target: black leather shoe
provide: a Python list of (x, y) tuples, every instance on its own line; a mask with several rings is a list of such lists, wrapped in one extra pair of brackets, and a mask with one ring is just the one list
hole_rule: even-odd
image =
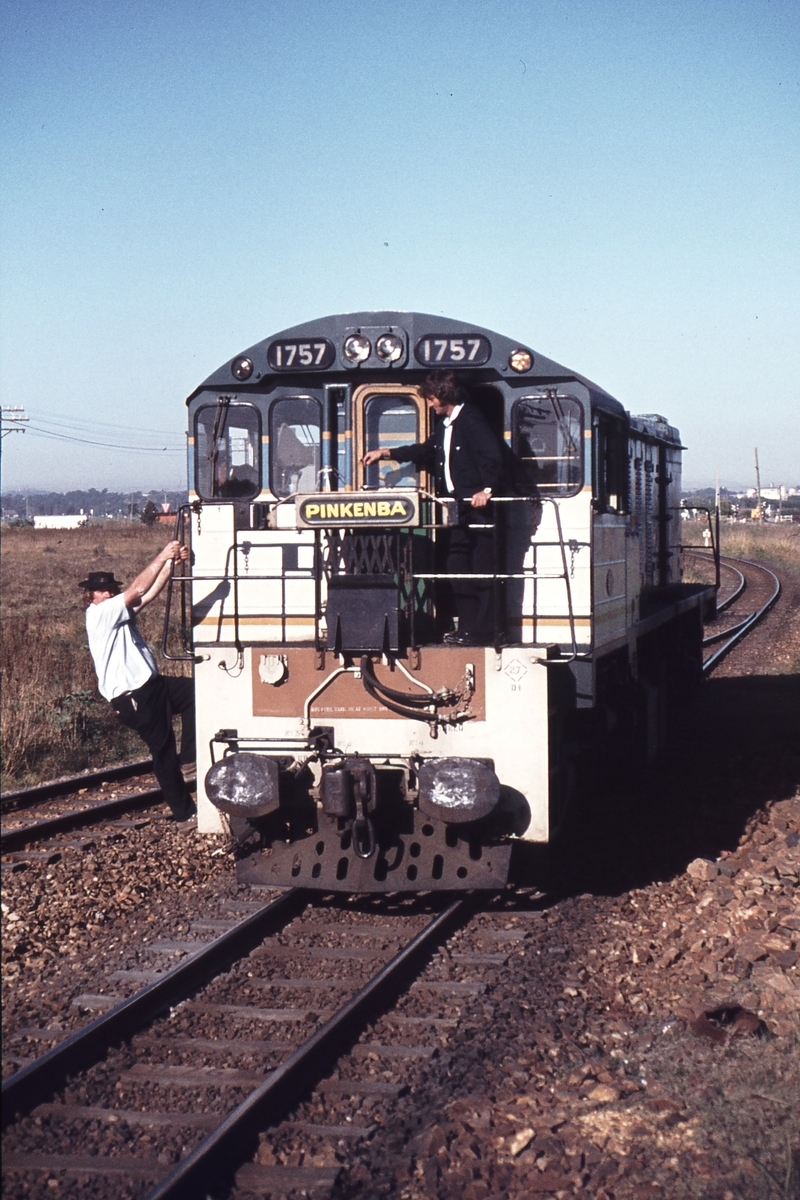
[(460, 634), (457, 630), (444, 635), (443, 642), (448, 645), (465, 646), (475, 646), (481, 644), (478, 639), (466, 632)]

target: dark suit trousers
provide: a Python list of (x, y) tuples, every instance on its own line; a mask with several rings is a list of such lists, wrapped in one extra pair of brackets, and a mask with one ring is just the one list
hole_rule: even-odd
[[(130, 694), (116, 698), (111, 702), (120, 722), (138, 733), (152, 754), (154, 773), (166, 801), (177, 820), (183, 820), (194, 814), (195, 808), (181, 773), (180, 762), (193, 762), (196, 756), (193, 682), (190, 678), (167, 677), (158, 675)], [(176, 745), (172, 721), (175, 715), (181, 715), (181, 753), (179, 758)]]
[[(448, 530), (444, 570), (448, 574), (493, 574), (494, 568), (493, 533), (491, 529), (484, 530), (469, 527), (492, 524), (495, 515), (488, 509), (478, 509), (459, 504), (459, 523)], [(493, 633), (493, 581), (453, 579), (451, 584), (453, 607), (458, 620), (458, 632), (482, 639), (490, 639)]]

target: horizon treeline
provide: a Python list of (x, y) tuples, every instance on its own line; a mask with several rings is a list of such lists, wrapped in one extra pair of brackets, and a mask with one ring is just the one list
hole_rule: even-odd
[(64, 515), (78, 515), (82, 513), (96, 517), (116, 518), (125, 517), (138, 517), (147, 503), (152, 503), (159, 512), (163, 503), (169, 503), (172, 511), (188, 501), (188, 490), (154, 489), (150, 491), (115, 492), (105, 488), (101, 490), (91, 488), (87, 490), (73, 490), (66, 492), (49, 492), (41, 491), (4, 493), (0, 499), (3, 519)]

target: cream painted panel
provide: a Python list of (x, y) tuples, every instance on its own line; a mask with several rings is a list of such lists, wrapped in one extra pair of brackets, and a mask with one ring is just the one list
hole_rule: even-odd
[[(512, 646), (497, 656), (492, 649), (475, 650), (485, 655), (487, 719), (443, 731), (433, 740), (426, 724), (411, 721), (345, 720), (334, 721), (337, 747), (351, 754), (406, 757), (415, 754), (425, 757), (460, 755), (492, 758), (501, 783), (522, 793), (531, 808), (531, 821), (523, 836), (527, 841), (547, 840), (549, 792), (547, 670), (532, 653)], [(241, 737), (276, 738), (305, 737), (302, 715), (290, 718), (257, 718), (252, 715), (251, 655), (246, 654), (242, 665), (232, 647), (216, 649), (196, 669), (198, 757), (198, 800), (199, 828), (206, 833), (220, 830), (220, 817), (205, 795), (203, 781), (211, 763), (209, 740), (220, 727), (236, 728)]]

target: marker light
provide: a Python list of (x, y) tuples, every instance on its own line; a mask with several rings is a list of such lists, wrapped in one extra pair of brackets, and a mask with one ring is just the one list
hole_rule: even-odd
[(242, 357), (233, 361), (231, 368), (232, 373), (237, 380), (242, 382), (248, 380), (253, 372), (253, 361), (246, 357)]
[(376, 342), (376, 352), (379, 357), (387, 362), (395, 362), (402, 356), (403, 350), (403, 343), (401, 338), (396, 335), (387, 333), (379, 337)]
[(529, 351), (522, 349), (517, 349), (511, 353), (509, 360), (509, 365), (514, 371), (522, 373), (530, 370), (533, 364), (533, 356)]
[(367, 338), (359, 334), (355, 334), (347, 337), (343, 346), (343, 351), (346, 358), (353, 363), (357, 363), (362, 362), (369, 358), (371, 351), (371, 343)]

